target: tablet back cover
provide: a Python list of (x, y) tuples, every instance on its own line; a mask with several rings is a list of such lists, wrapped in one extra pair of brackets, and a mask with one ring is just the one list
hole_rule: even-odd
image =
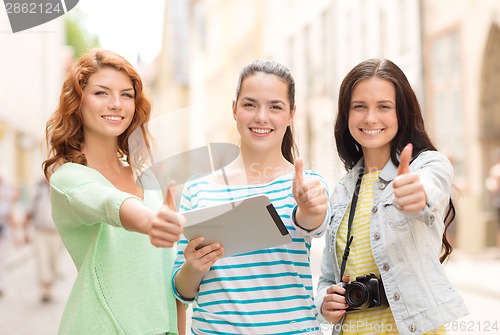
[(267, 196), (263, 195), (258, 195), (242, 200), (193, 210), (182, 213), (186, 218), (186, 224), (184, 228), (184, 234), (188, 240), (203, 236), (205, 240), (202, 245), (218, 242), (224, 246), (224, 257), (282, 245), (291, 242), (291, 238), (287, 229)]

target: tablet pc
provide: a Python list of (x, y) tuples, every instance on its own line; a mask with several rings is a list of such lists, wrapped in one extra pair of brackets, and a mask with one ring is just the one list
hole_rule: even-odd
[(205, 238), (203, 245), (219, 242), (224, 248), (224, 257), (282, 245), (292, 242), (289, 233), (274, 207), (266, 195), (256, 195), (243, 200), (182, 212), (186, 219), (186, 224), (184, 228), (184, 235), (189, 240), (202, 236)]

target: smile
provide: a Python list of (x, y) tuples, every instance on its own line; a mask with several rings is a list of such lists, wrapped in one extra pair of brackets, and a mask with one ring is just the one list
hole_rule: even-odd
[(124, 119), (124, 117), (119, 116), (115, 116), (105, 115), (101, 117), (104, 119), (110, 121), (120, 121)]
[(267, 134), (271, 132), (273, 130), (271, 129), (255, 128), (250, 128), (251, 131), (258, 134)]
[(368, 135), (375, 135), (383, 131), (383, 129), (361, 129), (362, 132)]

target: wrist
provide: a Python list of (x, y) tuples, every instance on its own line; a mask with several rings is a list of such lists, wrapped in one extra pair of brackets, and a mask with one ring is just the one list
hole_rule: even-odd
[(175, 277), (175, 284), (177, 291), (182, 297), (185, 300), (191, 301), (195, 299), (199, 291), (199, 286), (204, 276), (204, 274), (199, 271), (195, 269), (187, 263), (184, 263), (180, 268)]
[(304, 222), (304, 219), (302, 215), (298, 214), (298, 212), (300, 208), (297, 206), (295, 206), (292, 212), (292, 221), (295, 225), (304, 230), (310, 232), (312, 229), (307, 228), (300, 224), (299, 225), (299, 221), (297, 217), (300, 217), (300, 221)]
[(323, 213), (317, 214), (305, 214), (302, 209), (297, 206), (292, 213), (292, 220), (296, 226), (300, 228), (309, 232), (314, 230), (321, 226), (325, 219), (327, 213), (327, 209)]

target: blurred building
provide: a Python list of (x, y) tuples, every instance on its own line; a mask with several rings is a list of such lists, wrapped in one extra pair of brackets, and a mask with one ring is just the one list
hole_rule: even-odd
[[(208, 141), (227, 141), (237, 144), (238, 136), (231, 113), (231, 104), (234, 97), (239, 73), (243, 66), (256, 59), (274, 59), (289, 67), (296, 80), (296, 96), (297, 110), (295, 126), (297, 130), (300, 151), (309, 166), (319, 171), (332, 183), (345, 172), (337, 157), (333, 134), (333, 126), (335, 118), (337, 93), (340, 82), (349, 69), (360, 61), (372, 57), (386, 57), (395, 60), (404, 68), (419, 93), (423, 92), (419, 4), (417, 0), (351, 1), (316, 0), (308, 3), (300, 0), (194, 0), (167, 0), (165, 11), (164, 43), (155, 80), (152, 86), (156, 113), (176, 112), (179, 126), (172, 130), (175, 140), (191, 145)], [(180, 113), (179, 108), (187, 108)]]
[(500, 2), (495, 0), (445, 0), (441, 1), (423, 0), (422, 5), (422, 15), (424, 43), (425, 85), (425, 116), (438, 147), (449, 154), (453, 161), (456, 175), (456, 184), (459, 188), (457, 205), (458, 215), (458, 245), (467, 251), (476, 252), (487, 246), (495, 245), (495, 231), (497, 227), (491, 206), (490, 195), (485, 188), (485, 180), (489, 169), (493, 162), (492, 151), (500, 146)]
[(301, 0), (167, 0), (165, 11), (164, 43), (152, 89), (155, 99), (156, 113), (172, 113), (175, 124), (170, 135), (177, 146), (192, 147), (210, 141), (226, 141), (237, 144), (238, 136), (231, 113), (231, 103), (234, 98), (239, 72), (243, 66), (255, 59), (274, 59), (289, 67), (296, 80), (296, 96), (297, 112), (295, 122), (301, 155), (309, 166), (320, 172), (332, 186), (345, 171), (336, 153), (333, 131), (337, 108), (337, 95), (341, 80), (354, 65), (367, 58), (381, 57), (391, 59), (405, 71), (421, 102), (427, 127), (438, 148), (449, 155), (456, 168), (456, 184), (460, 190), (457, 202), (458, 245), (469, 251), (478, 251), (490, 243), (488, 237), (492, 227), (488, 197), (484, 190), (484, 179), (491, 162), (490, 151), (500, 144), (500, 61), (500, 2), (493, 0), (447, 0), (438, 2), (430, 0), (318, 0), (305, 2)]
[(262, 31), (262, 57), (275, 59), (289, 66), (296, 79), (297, 89), (297, 110), (296, 123), (301, 151), (305, 159), (329, 181), (331, 186), (346, 172), (338, 158), (335, 145), (333, 129), (337, 111), (338, 91), (342, 80), (349, 70), (361, 61), (370, 58), (388, 58), (394, 61), (404, 69), (417, 93), (422, 97), (423, 92), (419, 4), (417, 0), (381, 0), (377, 1), (361, 0), (319, 0), (306, 3), (302, 1), (275, 0), (262, 3), (261, 18), (257, 25)]
[(0, 11), (0, 44), (1, 48), (0, 57), (0, 152), (2, 156), (0, 160), (0, 169), (11, 182), (22, 182), (26, 184), (32, 184), (42, 176), (41, 164), (45, 153), (42, 148), (43, 139), (45, 135), (45, 124), (49, 116), (56, 108), (62, 81), (64, 57), (67, 53), (64, 47), (64, 29), (62, 20), (54, 20), (40, 26), (22, 32), (12, 33), (9, 21), (5, 11)]

